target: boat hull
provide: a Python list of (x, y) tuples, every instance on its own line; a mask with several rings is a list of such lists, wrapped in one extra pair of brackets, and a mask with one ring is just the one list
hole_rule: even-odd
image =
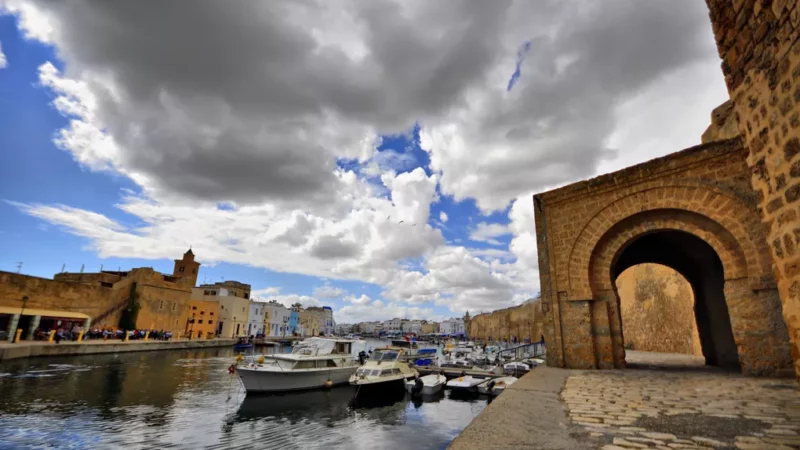
[(406, 378), (401, 377), (379, 382), (357, 383), (351, 383), (356, 391), (357, 396), (372, 396), (395, 392), (399, 391), (404, 393), (405, 389)]
[(262, 393), (295, 391), (325, 388), (328, 380), (334, 385), (347, 384), (349, 379), (359, 367), (357, 366), (317, 370), (307, 370), (268, 371), (243, 368), (237, 369), (237, 373), (247, 393)]

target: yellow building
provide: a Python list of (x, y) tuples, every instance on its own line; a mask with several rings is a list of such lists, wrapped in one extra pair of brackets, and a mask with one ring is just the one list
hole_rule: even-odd
[(319, 336), (320, 326), (322, 322), (322, 312), (312, 309), (298, 310), (298, 322), (303, 336)]
[(200, 264), (194, 260), (194, 255), (190, 249), (181, 260), (176, 260), (172, 276), (163, 274), (149, 267), (137, 268), (127, 271), (103, 271), (96, 273), (60, 273), (49, 279), (5, 272), (0, 272), (0, 330), (6, 330), (12, 339), (16, 329), (22, 329), (22, 339), (32, 338), (36, 329), (46, 331), (59, 328), (86, 327), (117, 327), (171, 331), (175, 334), (180, 333), (187, 322), (192, 288), (196, 281)]
[(216, 336), (217, 326), (220, 316), (220, 304), (216, 299), (212, 300), (207, 300), (203, 299), (199, 300), (192, 298), (189, 303), (189, 310), (187, 319), (187, 325), (183, 332), (185, 336), (201, 338), (212, 338)]
[(250, 303), (250, 285), (231, 280), (212, 284), (202, 285), (192, 290), (191, 299), (199, 301), (213, 301), (219, 304), (218, 320), (216, 322), (215, 332), (219, 337), (233, 338), (247, 335), (247, 327)]

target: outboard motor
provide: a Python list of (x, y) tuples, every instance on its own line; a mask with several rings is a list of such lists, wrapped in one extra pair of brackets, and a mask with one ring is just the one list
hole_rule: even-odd
[(421, 394), (424, 384), (421, 379), (418, 376), (415, 380), (415, 382), (411, 392), (413, 396), (417, 396)]
[(487, 384), (487, 391), (491, 392), (493, 389), (496, 383), (495, 380), (490, 380)]
[(365, 352), (363, 350), (359, 352), (358, 357), (360, 365), (364, 365), (367, 356)]

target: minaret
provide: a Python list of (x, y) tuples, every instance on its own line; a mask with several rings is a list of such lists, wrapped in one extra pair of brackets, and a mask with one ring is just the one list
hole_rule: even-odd
[(175, 263), (173, 272), (173, 276), (177, 278), (190, 279), (192, 288), (196, 285), (200, 264), (194, 260), (194, 254), (190, 248), (183, 256), (183, 260), (175, 260)]

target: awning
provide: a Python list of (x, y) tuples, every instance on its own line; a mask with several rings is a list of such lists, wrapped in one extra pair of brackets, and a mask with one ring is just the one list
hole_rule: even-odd
[(88, 319), (91, 317), (82, 313), (66, 311), (34, 309), (25, 308), (23, 311), (21, 307), (6, 307), (0, 306), (0, 314), (9, 314), (13, 315), (18, 314), (22, 311), (24, 315), (59, 318)]

